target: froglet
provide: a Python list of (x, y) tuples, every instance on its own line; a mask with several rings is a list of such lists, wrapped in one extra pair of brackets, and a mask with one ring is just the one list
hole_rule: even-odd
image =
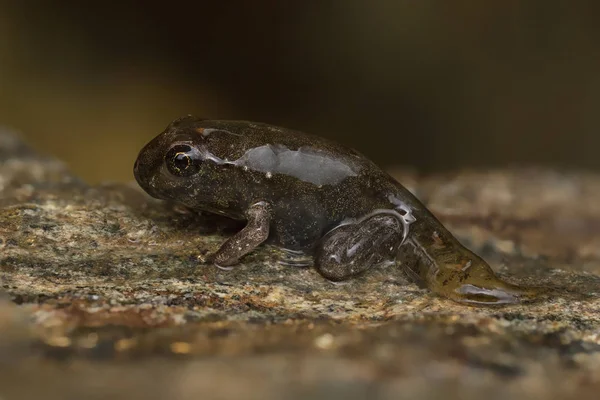
[(528, 299), (533, 295), (532, 291), (501, 281), (486, 262), (462, 245), (419, 200), (398, 182), (359, 152), (319, 137), (271, 125), (245, 121), (207, 120), (186, 116), (174, 121), (141, 150), (134, 166), (134, 175), (140, 186), (153, 197), (177, 202), (195, 210), (206, 211), (246, 222), (245, 227), (224, 242), (211, 258), (212, 263), (222, 267), (233, 266), (245, 255), (265, 243), (312, 255), (314, 267), (325, 279), (336, 282), (355, 277), (378, 265), (391, 262), (398, 265), (411, 277), (435, 293), (462, 303), (475, 304), (506, 304)]

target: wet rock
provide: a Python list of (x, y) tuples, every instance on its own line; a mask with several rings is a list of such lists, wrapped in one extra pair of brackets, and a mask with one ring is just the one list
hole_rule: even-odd
[(61, 399), (88, 396), (123, 398), (196, 398), (217, 393), (231, 398), (363, 398), (367, 396), (421, 398), (561, 398), (568, 395), (595, 395), (600, 388), (600, 250), (600, 175), (531, 170), (466, 171), (426, 177), (402, 171), (396, 173), (464, 243), (481, 254), (503, 278), (518, 284), (545, 286), (549, 291), (535, 303), (494, 308), (468, 308), (434, 296), (410, 282), (398, 268), (384, 267), (344, 285), (331, 285), (311, 269), (285, 265), (289, 255), (265, 245), (245, 258), (242, 265), (226, 272), (202, 261), (239, 225), (215, 216), (196, 214), (180, 207), (150, 199), (133, 184), (88, 185), (73, 176), (61, 162), (37, 154), (16, 137), (5, 132), (0, 133), (0, 278), (5, 298), (0, 300), (0, 398), (44, 397)]

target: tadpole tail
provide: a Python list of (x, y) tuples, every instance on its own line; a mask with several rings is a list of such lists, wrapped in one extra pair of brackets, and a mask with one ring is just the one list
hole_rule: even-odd
[(489, 306), (513, 304), (538, 300), (543, 292), (542, 288), (518, 286), (507, 282), (499, 278), (484, 260), (459, 244), (445, 247), (424, 246), (416, 240), (409, 240), (401, 249), (399, 253), (404, 272), (414, 281), (421, 286), (429, 288), (432, 292), (462, 304)]

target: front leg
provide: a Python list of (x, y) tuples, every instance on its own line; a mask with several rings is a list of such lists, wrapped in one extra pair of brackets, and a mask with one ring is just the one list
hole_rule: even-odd
[(253, 250), (268, 238), (271, 219), (271, 206), (266, 202), (261, 201), (254, 204), (246, 211), (247, 224), (243, 229), (233, 236), (225, 241), (214, 255), (213, 260), (214, 264), (219, 267), (226, 266), (230, 266), (237, 263), (240, 258)]

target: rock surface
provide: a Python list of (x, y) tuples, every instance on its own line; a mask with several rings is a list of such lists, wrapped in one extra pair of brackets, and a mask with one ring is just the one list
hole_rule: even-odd
[(490, 308), (465, 307), (437, 297), (409, 282), (398, 268), (378, 269), (345, 285), (332, 285), (309, 268), (285, 265), (287, 255), (267, 245), (246, 257), (243, 265), (226, 272), (202, 262), (237, 225), (219, 217), (193, 214), (182, 208), (150, 199), (134, 185), (110, 184), (92, 187), (74, 177), (61, 162), (35, 153), (15, 136), (0, 131), (0, 286), (0, 398), (38, 398), (55, 399), (106, 398), (184, 399), (201, 398), (369, 398), (522, 399), (597, 398), (600, 386), (600, 175), (581, 173), (561, 173), (544, 170), (464, 171), (446, 175), (420, 176), (404, 171), (394, 173), (468, 246), (480, 254), (509, 282), (548, 287), (548, 295), (532, 304)]

